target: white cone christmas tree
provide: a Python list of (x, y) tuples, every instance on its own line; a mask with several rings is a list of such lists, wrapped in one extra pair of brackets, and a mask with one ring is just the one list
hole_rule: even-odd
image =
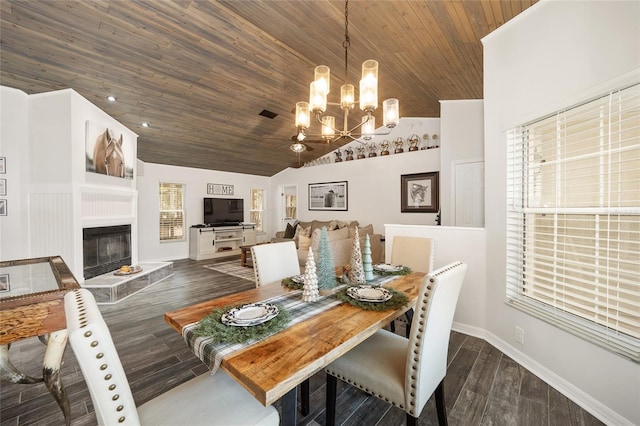
[(364, 276), (366, 281), (371, 281), (374, 279), (371, 252), (370, 241), (369, 234), (366, 234), (365, 239), (365, 243), (363, 251), (363, 262)]
[(316, 272), (316, 266), (312, 249), (310, 246), (307, 259), (305, 266), (304, 280), (303, 291), (303, 301), (310, 302), (317, 301), (319, 295), (318, 284), (318, 278)]
[(351, 256), (350, 269), (350, 283), (355, 284), (363, 284), (366, 282), (365, 277), (363, 266), (362, 257), (360, 248), (358, 228), (356, 226), (355, 233), (353, 239), (353, 243)]
[(318, 250), (318, 269), (317, 273), (318, 281), (318, 285), (320, 289), (331, 289), (337, 286), (335, 270), (332, 253), (330, 248), (327, 227), (322, 227)]

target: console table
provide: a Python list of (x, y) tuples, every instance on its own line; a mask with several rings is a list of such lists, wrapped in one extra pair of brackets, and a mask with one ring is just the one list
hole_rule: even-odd
[[(66, 424), (70, 425), (70, 408), (68, 398), (60, 377), (60, 367), (67, 340), (66, 322), (63, 299), (66, 292), (79, 288), (79, 284), (60, 256), (28, 259), (0, 262), (0, 378), (16, 383), (24, 384), (37, 383), (43, 381), (63, 412)], [(47, 345), (43, 365), (43, 378), (29, 377), (15, 368), (9, 358), (9, 350), (11, 342), (36, 336)]]
[(241, 254), (240, 246), (249, 245), (254, 245), (256, 242), (256, 237), (255, 226), (246, 224), (235, 226), (194, 226), (190, 228), (189, 240), (189, 258), (193, 260), (200, 260)]

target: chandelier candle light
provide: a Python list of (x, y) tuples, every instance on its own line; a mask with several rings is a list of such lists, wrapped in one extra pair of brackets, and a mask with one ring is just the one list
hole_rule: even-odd
[[(297, 128), (297, 142), (291, 145), (291, 149), (296, 152), (304, 151), (304, 146), (301, 142), (308, 136), (308, 132), (311, 122), (311, 113), (315, 116), (316, 121), (321, 124), (321, 137), (330, 142), (346, 137), (355, 140), (361, 136), (368, 141), (375, 132), (375, 118), (372, 113), (378, 108), (378, 62), (374, 60), (367, 60), (362, 63), (362, 73), (359, 88), (360, 100), (356, 102), (354, 85), (348, 83), (348, 49), (350, 45), (350, 40), (348, 30), (348, 0), (345, 0), (345, 38), (343, 45), (345, 52), (344, 84), (340, 88), (340, 103), (327, 102), (327, 97), (330, 92), (330, 67), (323, 65), (316, 66), (314, 74), (314, 80), (310, 85), (310, 91), (309, 102), (296, 102), (295, 124)], [(383, 116), (384, 126), (390, 129), (396, 126), (399, 120), (399, 99), (388, 99), (383, 102)], [(336, 129), (336, 117), (329, 115), (323, 115), (327, 109), (327, 105), (338, 106), (343, 110), (343, 123), (342, 130)], [(357, 102), (365, 115), (355, 127), (348, 129), (348, 118), (350, 110), (354, 109)], [(361, 134), (352, 133), (360, 128)]]

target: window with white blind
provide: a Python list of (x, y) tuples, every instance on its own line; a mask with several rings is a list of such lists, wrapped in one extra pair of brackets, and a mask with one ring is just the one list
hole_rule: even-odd
[(640, 361), (640, 85), (634, 85), (510, 130), (508, 134), (507, 303), (635, 361)]
[(168, 183), (161, 182), (159, 186), (159, 229), (160, 241), (183, 241), (186, 239), (185, 226), (184, 184)]
[(262, 189), (252, 189), (251, 194), (250, 222), (255, 224), (255, 228), (256, 232), (264, 232), (264, 209), (265, 191)]

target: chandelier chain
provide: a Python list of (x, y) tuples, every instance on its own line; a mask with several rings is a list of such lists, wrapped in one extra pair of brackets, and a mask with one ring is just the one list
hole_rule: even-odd
[(347, 84), (348, 76), (348, 49), (350, 45), (350, 39), (348, 29), (348, 0), (346, 0), (345, 3), (345, 39), (343, 43), (343, 46), (345, 50), (345, 61), (344, 80), (344, 84)]

